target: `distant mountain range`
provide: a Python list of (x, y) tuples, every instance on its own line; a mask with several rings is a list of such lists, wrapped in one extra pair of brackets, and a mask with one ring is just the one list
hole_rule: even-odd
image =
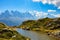
[[(36, 14), (33, 15), (29, 12), (21, 13), (23, 12), (15, 11), (10, 11), (6, 10), (5, 12), (1, 12), (0, 17), (0, 22), (2, 22), (8, 25), (9, 26), (15, 26), (21, 24), (23, 21), (28, 20), (34, 20), (38, 18), (34, 15)], [(53, 16), (49, 14), (47, 14), (50, 16)], [(48, 16), (47, 15), (47, 17), (48, 17)]]
[(7, 9), (6, 11), (1, 13), (0, 16), (0, 22), (6, 23), (7, 25), (12, 26), (18, 25), (22, 23), (23, 21), (28, 20), (34, 19), (34, 16), (33, 16), (28, 12), (23, 13), (18, 11), (13, 11), (9, 12)]

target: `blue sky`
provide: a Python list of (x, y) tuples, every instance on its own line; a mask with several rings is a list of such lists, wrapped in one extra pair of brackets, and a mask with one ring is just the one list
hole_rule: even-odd
[[(43, 16), (47, 16), (48, 15), (48, 13), (56, 17), (60, 17), (60, 4), (59, 4), (60, 2), (59, 0), (53, 0), (53, 1), (52, 0), (0, 0), (0, 12), (5, 11), (5, 10), (9, 10), (10, 11), (10, 10), (17, 10), (21, 12), (29, 11), (31, 14), (33, 13), (34, 14), (35, 13), (37, 17), (42, 16), (43, 15)], [(44, 14), (44, 15), (43, 15)]]

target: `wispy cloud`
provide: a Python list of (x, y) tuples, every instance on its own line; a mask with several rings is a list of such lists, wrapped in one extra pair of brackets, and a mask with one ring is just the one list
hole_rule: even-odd
[(49, 14), (55, 17), (60, 17), (60, 14)]
[(48, 12), (56, 12), (56, 10), (48, 10)]
[(31, 0), (34, 2), (40, 2), (40, 0)]
[(59, 7), (60, 5), (60, 0), (31, 0), (34, 2), (40, 2), (40, 1), (44, 4), (48, 3), (49, 4), (54, 4), (54, 5)]
[(13, 22), (20, 21), (22, 19), (19, 17), (10, 17), (6, 18), (0, 18), (0, 20), (8, 20)]
[(35, 17), (39, 18), (43, 18), (47, 17), (48, 13), (42, 12), (43, 11), (39, 11), (33, 10), (35, 11), (30, 11), (30, 15), (31, 14)]
[(57, 8), (60, 9), (60, 6)]

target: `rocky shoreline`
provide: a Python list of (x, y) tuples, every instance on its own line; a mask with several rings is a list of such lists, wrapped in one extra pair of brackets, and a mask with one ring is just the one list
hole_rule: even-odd
[(60, 30), (38, 30), (34, 29), (36, 30), (32, 30), (25, 28), (27, 29), (21, 28), (24, 30), (33, 31), (44, 32), (45, 33), (49, 36), (57, 39), (58, 40), (60, 40)]
[(46, 34), (57, 39), (58, 40), (60, 40), (60, 31), (58, 30), (56, 30), (52, 32), (49, 32)]

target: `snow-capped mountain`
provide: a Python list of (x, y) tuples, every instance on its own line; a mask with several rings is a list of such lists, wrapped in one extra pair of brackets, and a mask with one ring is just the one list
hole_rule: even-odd
[[(23, 21), (28, 20), (35, 20), (41, 18), (49, 17), (51, 18), (54, 17), (52, 18), (56, 17), (52, 15), (47, 13), (41, 12), (36, 12), (36, 11), (31, 13), (29, 12), (24, 12), (24, 13), (17, 11), (10, 11), (6, 10), (5, 12), (1, 12), (0, 17), (0, 22), (6, 23), (7, 25), (12, 26), (18, 25), (22, 23)], [(33, 15), (32, 16), (32, 14), (33, 14)]]
[(1, 13), (0, 18), (0, 22), (6, 23), (6, 24), (10, 26), (17, 25), (18, 25), (22, 22), (26, 20), (30, 20), (35, 18), (28, 12), (23, 13), (18, 11), (13, 11), (9, 12), (7, 9), (6, 11)]

